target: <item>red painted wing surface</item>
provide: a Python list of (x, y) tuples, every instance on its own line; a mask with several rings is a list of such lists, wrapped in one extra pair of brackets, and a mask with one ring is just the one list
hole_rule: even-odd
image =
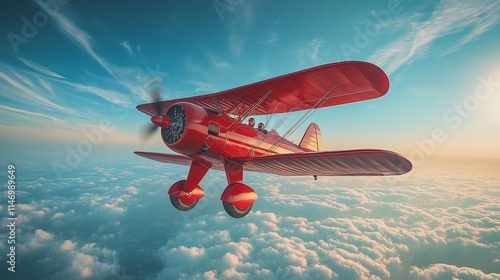
[[(382, 150), (351, 150), (347, 151), (333, 151), (304, 153), (284, 154), (256, 157), (234, 158), (233, 161), (243, 165), (246, 171), (254, 171), (275, 174), (285, 176), (310, 176), (314, 175), (323, 176), (359, 176), (368, 175), (372, 176), (397, 175), (403, 174), (408, 172), (412, 169), (412, 165), (408, 160), (394, 152)], [(151, 159), (163, 162), (186, 165), (190, 165), (191, 158), (183, 156), (156, 153), (136, 152), (139, 155)], [(212, 160), (213, 165), (212, 168), (218, 170), (223, 170), (223, 166), (221, 162)]]
[(305, 153), (285, 154), (258, 157), (236, 158), (234, 160), (244, 165), (245, 169), (248, 170), (270, 173), (285, 176), (307, 176), (311, 175), (326, 176), (352, 176), (375, 175), (399, 175), (409, 172), (412, 168), (411, 163), (403, 157), (393, 152), (381, 150), (350, 150), (346, 151), (332, 151)]
[[(262, 115), (276, 113), (284, 113), (310, 109), (324, 96), (327, 100), (317, 108), (332, 106), (380, 97), (388, 91), (389, 83), (387, 76), (380, 68), (370, 63), (352, 61), (327, 64), (262, 81), (213, 94), (191, 97), (159, 102), (163, 113), (172, 105), (178, 102), (189, 102), (205, 108), (220, 109), (225, 113), (240, 115), (247, 111), (262, 99), (262, 103), (250, 114), (254, 115)], [(137, 106), (138, 110), (152, 116), (156, 115), (156, 103), (149, 103)], [(325, 97), (325, 95), (333, 86), (335, 88)], [(216, 100), (220, 103), (220, 108), (217, 108)], [(270, 90), (268, 97), (263, 98)]]
[(190, 166), (192, 161), (196, 160), (200, 163), (210, 168), (223, 171), (224, 169), (222, 162), (206, 157), (199, 155), (197, 155), (192, 158), (184, 155), (172, 154), (167, 154), (151, 152), (142, 152), (136, 151), (135, 154), (149, 159), (161, 162), (181, 165)]

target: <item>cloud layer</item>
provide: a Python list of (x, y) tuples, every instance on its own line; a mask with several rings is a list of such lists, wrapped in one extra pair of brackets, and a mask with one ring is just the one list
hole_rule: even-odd
[(187, 279), (193, 277), (205, 278), (258, 279), (402, 279), (410, 277), (414, 279), (445, 279), (449, 276), (477, 279), (493, 279), (500, 276), (497, 266), (499, 259), (498, 245), (492, 234), (498, 233), (498, 213), (494, 210), (498, 201), (497, 181), (483, 181), (479, 179), (466, 179), (459, 181), (452, 177), (436, 175), (424, 175), (397, 180), (359, 179), (342, 179), (326, 180), (313, 186), (302, 180), (288, 180), (267, 178), (261, 187), (260, 202), (254, 207), (273, 211), (256, 211), (241, 221), (233, 220), (221, 212), (215, 217), (193, 218), (175, 238), (171, 239), (158, 253), (165, 267), (156, 279), (171, 275)]
[[(131, 277), (154, 279), (177, 278), (226, 279), (431, 279), (468, 278), (475, 279), (494, 279), (500, 276), (498, 239), (500, 194), (498, 190), (499, 178), (439, 173), (412, 173), (403, 177), (385, 178), (321, 178), (317, 181), (307, 178), (290, 178), (247, 173), (244, 180), (260, 194), (254, 210), (244, 219), (232, 219), (223, 212), (219, 197), (225, 186), (224, 173), (210, 171), (201, 184), (208, 194), (192, 212), (179, 212), (170, 205), (165, 191), (172, 183), (185, 177), (188, 169), (129, 157), (108, 161), (101, 157), (89, 157), (59, 182), (42, 163), (24, 162), (18, 166), (31, 170), (31, 174), (20, 177), (18, 195), (23, 198), (18, 205), (18, 235), (19, 275), (30, 277), (36, 275), (47, 278), (100, 279)], [(6, 250), (6, 243), (0, 243), (0, 250)], [(0, 238), (6, 240), (3, 233)]]

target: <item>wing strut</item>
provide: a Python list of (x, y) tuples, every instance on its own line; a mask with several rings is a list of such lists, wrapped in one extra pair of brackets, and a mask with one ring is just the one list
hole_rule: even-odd
[[(233, 131), (235, 131), (237, 126), (241, 124), (245, 118), (252, 114), (259, 105), (271, 94), (272, 90), (268, 90), (264, 95), (246, 111), (239, 119), (237, 124), (233, 129)], [(235, 124), (236, 120), (235, 121), (231, 126)]]
[[(305, 102), (303, 100), (302, 102), (298, 104), (293, 108), (274, 125), (269, 131), (276, 130), (282, 125), (297, 108)], [(263, 138), (262, 138), (258, 141), (250, 148), (249, 152), (253, 155), (253, 153), (257, 147), (259, 147), (265, 139), (269, 134), (265, 134)], [(268, 122), (270, 121), (270, 119), (266, 122), (266, 127)], [(273, 113), (274, 115), (274, 110)]]
[(239, 110), (240, 112), (241, 107), (243, 106), (244, 102), (241, 102), (234, 108), (227, 114), (232, 115), (236, 115), (237, 117)]
[(216, 105), (216, 109), (217, 111), (222, 113), (223, 115), (224, 113), (224, 111), (219, 101), (219, 98), (218, 97), (214, 97), (214, 101)]
[[(273, 144), (270, 148), (265, 154), (269, 154), (270, 152), (275, 150), (280, 143), (281, 143), (289, 136), (301, 125), (319, 108), (329, 99), (328, 97), (331, 92), (337, 87), (339, 83), (335, 81), (335, 83), (325, 94), (322, 98), (318, 99), (318, 101), (308, 110), (306, 112), (293, 126), (289, 128), (281, 138)], [(262, 141), (258, 144), (260, 145)]]
[(274, 115), (276, 111), (276, 110), (280, 104), (280, 101), (278, 101), (274, 109), (271, 114), (266, 116), (266, 120), (265, 127), (267, 127), (271, 119)]

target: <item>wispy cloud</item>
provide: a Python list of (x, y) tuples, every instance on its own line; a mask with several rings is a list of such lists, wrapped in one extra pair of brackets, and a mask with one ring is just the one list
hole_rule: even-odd
[(133, 56), (133, 54), (131, 46), (129, 42), (128, 41), (124, 41), (119, 44), (126, 49), (128, 54), (131, 56)]
[(203, 82), (190, 80), (191, 81), (186, 81), (186, 83), (193, 85), (196, 87), (195, 90), (196, 93), (211, 93), (216, 91), (215, 87), (213, 85), (206, 83)]
[(298, 67), (301, 68), (314, 65), (319, 62), (319, 57), (320, 50), (323, 46), (325, 42), (322, 38), (315, 38), (298, 47), (295, 51), (299, 59), (299, 63)]
[(133, 105), (128, 98), (124, 95), (115, 91), (104, 89), (94, 86), (75, 83), (67, 83), (71, 86), (80, 91), (94, 94), (109, 102), (125, 107), (133, 107)]
[(37, 72), (41, 73), (42, 74), (56, 78), (64, 79), (66, 78), (52, 71), (45, 67), (27, 59), (20, 57), (19, 56), (19, 60), (24, 63), (24, 64)]
[[(118, 66), (110, 62), (94, 50), (92, 37), (87, 32), (80, 28), (71, 20), (61, 12), (55, 13), (55, 14), (48, 10), (46, 5), (45, 5), (39, 0), (37, 2), (42, 9), (51, 14), (62, 33), (79, 46), (100, 65), (122, 86), (128, 89), (131, 93), (135, 94), (140, 98), (146, 97), (144, 86), (146, 79), (141, 79), (145, 77), (150, 77), (149, 73), (143, 69), (138, 68)], [(132, 48), (129, 42), (124, 41), (119, 44), (126, 49), (127, 49), (128, 53), (133, 56)]]
[(428, 54), (430, 45), (439, 39), (449, 35), (461, 32), (468, 32), (455, 42), (453, 46), (442, 50), (440, 54), (445, 55), (460, 49), (460, 47), (476, 39), (482, 34), (490, 29), (500, 22), (500, 2), (494, 0), (488, 1), (462, 1), (454, 0), (452, 1), (441, 1), (427, 20), (410, 22), (410, 29), (400, 37), (372, 55), (369, 60), (383, 67), (388, 73), (392, 73), (404, 65)]
[(54, 19), (60, 29), (65, 35), (71, 39), (81, 47), (93, 58), (111, 74), (112, 72), (109, 68), (108, 63), (105, 59), (97, 54), (94, 50), (92, 46), (91, 40), (91, 36), (87, 33), (78, 27), (70, 20), (60, 12), (58, 13), (53, 13), (52, 11), (48, 10), (46, 5), (40, 1), (37, 1), (40, 7), (53, 16)]
[(207, 58), (210, 62), (213, 68), (214, 67), (217, 71), (221, 71), (226, 70), (232, 67), (233, 66), (229, 63), (220, 59), (213, 54), (212, 52), (208, 51), (205, 52)]
[[(4, 137), (11, 139), (13, 135), (22, 139), (42, 139), (59, 141), (64, 140), (74, 141), (82, 138), (81, 129), (100, 129), (96, 124), (104, 118), (113, 120), (117, 119), (117, 113), (106, 111), (97, 112), (91, 109), (77, 110), (70, 107), (67, 102), (76, 102), (70, 98), (77, 98), (83, 105), (92, 102), (102, 105), (102, 101), (91, 97), (97, 96), (106, 101), (128, 108), (133, 107), (131, 100), (128, 96), (113, 90), (105, 89), (95, 86), (76, 83), (63, 78), (58, 78), (53, 75), (46, 76), (36, 71), (28, 70), (0, 63), (0, 97), (3, 101), (0, 107), (1, 130)], [(115, 131), (112, 137), (107, 137), (106, 141), (115, 142), (123, 142), (123, 138), (135, 141), (135, 135), (128, 132)], [(36, 63), (30, 63), (36, 68)], [(37, 129), (41, 127), (45, 128), (43, 130)], [(116, 134), (121, 136), (115, 138)]]
[(116, 43), (126, 50), (129, 57), (140, 63), (143, 63), (147, 61), (142, 52), (141, 47), (140, 45), (135, 45), (130, 42), (126, 40), (121, 41)]
[(75, 111), (62, 106), (48, 99), (41, 93), (36, 85), (34, 85), (32, 80), (28, 79), (25, 75), (21, 75), (13, 68), (0, 63), (0, 80), (4, 80), (9, 86), (0, 92), (0, 95), (7, 99), (11, 99), (24, 104), (42, 106), (50, 110), (54, 110), (73, 114)]
[(226, 21), (228, 30), (228, 38), (229, 48), (231, 52), (235, 57), (241, 55), (248, 40), (248, 34), (252, 25), (254, 21), (254, 3), (251, 1), (239, 1), (237, 6), (233, 7), (231, 14), (228, 21)]
[[(65, 122), (64, 120), (44, 114), (40, 113), (33, 112), (8, 106), (0, 104), (0, 110), (3, 114), (7, 112), (16, 113), (25, 117), (29, 116), (38, 118), (42, 118), (47, 119), (57, 124), (64, 124)], [(17, 120), (20, 117), (16, 117)]]
[(192, 56), (188, 56), (184, 61), (184, 65), (187, 70), (191, 73), (199, 77), (199, 80), (185, 80), (184, 83), (195, 86), (195, 93), (212, 93), (217, 90), (214, 84), (217, 79), (215, 77), (219, 74), (232, 68), (232, 64), (218, 57), (212, 52), (208, 50), (205, 50), (205, 57), (209, 62), (211, 67), (204, 67)]
[(278, 33), (274, 31), (272, 32), (271, 32), (268, 38), (264, 43), (267, 45), (275, 46), (278, 42), (280, 39), (280, 37)]

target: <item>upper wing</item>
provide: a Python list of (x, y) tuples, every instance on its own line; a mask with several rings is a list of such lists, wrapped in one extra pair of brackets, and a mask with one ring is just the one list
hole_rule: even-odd
[[(226, 113), (241, 115), (248, 110), (262, 99), (261, 103), (250, 114), (255, 115), (261, 115), (294, 111), (306, 110), (311, 108), (325, 96), (326, 101), (317, 107), (319, 108), (365, 100), (382, 96), (388, 91), (389, 85), (388, 76), (378, 67), (369, 63), (352, 61), (327, 64), (281, 76), (216, 93), (200, 96), (183, 98), (160, 102), (163, 111), (167, 110), (173, 104), (179, 102), (189, 102), (205, 108), (216, 110), (221, 109)], [(137, 106), (138, 110), (151, 116), (156, 115), (156, 103), (149, 103)], [(324, 96), (332, 87), (336, 87), (329, 94)], [(267, 97), (263, 98), (269, 91), (271, 92)], [(220, 107), (217, 108), (217, 101)]]
[(405, 158), (393, 152), (381, 150), (349, 150), (347, 151), (334, 151), (303, 153), (285, 154), (257, 157), (236, 158), (235, 161), (243, 165), (245, 170), (257, 171), (285, 176), (308, 176), (312, 175), (325, 176), (352, 176), (375, 175), (399, 175), (409, 172), (412, 168), (412, 164)]

